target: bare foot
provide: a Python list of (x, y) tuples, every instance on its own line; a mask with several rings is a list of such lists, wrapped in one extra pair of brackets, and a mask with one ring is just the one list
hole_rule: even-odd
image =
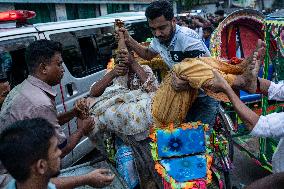
[(250, 93), (255, 93), (257, 88), (257, 80), (259, 69), (264, 57), (265, 51), (265, 47), (263, 46), (257, 50), (253, 55), (252, 61), (248, 66), (242, 75), (237, 76), (236, 81), (235, 79), (234, 86), (235, 88), (243, 90)]
[(237, 65), (240, 67), (246, 69), (248, 66), (253, 60), (253, 59), (255, 52), (256, 52), (260, 51), (258, 50), (264, 47), (264, 49), (266, 45), (265, 42), (260, 39), (258, 39), (257, 45), (255, 50), (252, 54), (252, 55), (246, 58), (239, 64)]

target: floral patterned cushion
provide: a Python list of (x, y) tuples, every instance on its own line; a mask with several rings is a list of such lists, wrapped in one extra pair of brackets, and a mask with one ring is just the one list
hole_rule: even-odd
[(205, 136), (205, 132), (202, 126), (198, 126), (197, 128), (187, 129), (184, 130), (181, 128), (176, 129), (171, 132), (170, 132), (166, 130), (159, 130), (158, 129), (157, 134), (158, 156), (161, 158), (168, 157), (173, 157), (193, 154), (205, 152), (206, 151)]
[(178, 158), (164, 159), (160, 161), (160, 164), (164, 167), (168, 174), (170, 176), (178, 182), (186, 182), (190, 180), (200, 179), (202, 178), (206, 178), (207, 172), (207, 160), (205, 155), (194, 155), (196, 156), (192, 156), (182, 157)]

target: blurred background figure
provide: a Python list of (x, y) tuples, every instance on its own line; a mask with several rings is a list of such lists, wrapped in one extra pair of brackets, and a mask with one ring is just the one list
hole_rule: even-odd
[(210, 22), (209, 24), (205, 24), (202, 29), (203, 31), (203, 35), (202, 39), (208, 49), (210, 50), (210, 42), (211, 36), (214, 30), (214, 28)]
[(10, 90), (9, 76), (10, 74), (12, 63), (12, 59), (9, 53), (2, 48), (0, 48), (0, 109), (6, 97)]
[(214, 27), (218, 27), (219, 23), (223, 21), (225, 17), (224, 14), (225, 14), (224, 10), (220, 9), (220, 10), (215, 11), (215, 18), (213, 19), (213, 23)]
[(201, 37), (199, 38), (203, 38), (203, 27), (211, 25), (211, 22), (210, 21), (206, 19), (201, 16), (197, 15), (193, 16), (191, 16), (191, 21), (188, 22), (192, 24), (189, 24), (189, 27), (194, 30), (195, 30), (195, 32)]

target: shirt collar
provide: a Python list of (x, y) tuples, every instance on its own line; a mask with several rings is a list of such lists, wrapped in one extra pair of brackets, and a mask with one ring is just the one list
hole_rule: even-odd
[(57, 94), (56, 93), (52, 88), (52, 87), (43, 81), (33, 76), (29, 75), (27, 79), (28, 82), (44, 91), (54, 97), (56, 97)]
[(172, 39), (168, 48), (173, 47), (174, 47), (177, 39), (177, 33), (180, 31), (181, 27), (180, 26), (176, 24), (175, 31), (175, 33)]

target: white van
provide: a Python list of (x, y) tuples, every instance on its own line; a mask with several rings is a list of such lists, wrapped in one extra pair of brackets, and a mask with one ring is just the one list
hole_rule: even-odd
[[(63, 44), (63, 56), (65, 73), (60, 85), (55, 87), (57, 92), (56, 103), (58, 112), (63, 112), (71, 109), (76, 100), (87, 95), (91, 85), (98, 80), (104, 75), (107, 64), (112, 55), (112, 47), (114, 43), (114, 21), (118, 18), (124, 21), (126, 26), (134, 38), (139, 42), (145, 41), (147, 37), (151, 37), (151, 32), (148, 27), (144, 13), (131, 13), (104, 17), (100, 18), (76, 20), (50, 23), (38, 24), (17, 28), (9, 28), (1, 29), (1, 20), (0, 23), (0, 47), (8, 51), (12, 58), (11, 83), (12, 87), (22, 82), (28, 75), (27, 67), (24, 56), (25, 48), (33, 41), (41, 39), (45, 39), (58, 41)], [(63, 160), (62, 167), (65, 168), (72, 165), (88, 153), (93, 150), (94, 146), (86, 137), (77, 145), (73, 152), (66, 156)], [(76, 126), (73, 119), (70, 123), (64, 126), (64, 131), (67, 136), (75, 130)]]

